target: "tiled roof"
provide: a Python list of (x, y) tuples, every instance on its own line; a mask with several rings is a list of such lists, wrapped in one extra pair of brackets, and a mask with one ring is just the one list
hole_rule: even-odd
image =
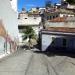
[(53, 31), (62, 32), (68, 32), (75, 33), (75, 28), (62, 27), (49, 27), (45, 30)]

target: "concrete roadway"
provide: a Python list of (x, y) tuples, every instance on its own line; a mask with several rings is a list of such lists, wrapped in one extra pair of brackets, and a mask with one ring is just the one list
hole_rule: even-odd
[(73, 58), (66, 56), (55, 55), (51, 55), (47, 56), (46, 54), (35, 52), (27, 50), (28, 51), (22, 50), (20, 50), (11, 55), (0, 60), (0, 75), (75, 75), (75, 58)]

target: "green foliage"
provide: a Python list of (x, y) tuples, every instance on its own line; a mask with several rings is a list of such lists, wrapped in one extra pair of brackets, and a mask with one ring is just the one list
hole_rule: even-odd
[(26, 26), (24, 31), (23, 29), (23, 34), (24, 34), (23, 36), (23, 40), (26, 40), (28, 37), (30, 39), (35, 37), (35, 33), (32, 27), (31, 26)]
[(32, 47), (30, 47), (32, 44), (31, 39), (35, 39), (35, 33), (32, 27), (31, 26), (26, 26), (24, 31), (23, 29), (23, 36), (22, 36), (24, 41), (25, 40), (28, 38), (30, 39), (28, 41), (29, 45), (29, 49)]
[(75, 0), (65, 0), (70, 4), (75, 4)]

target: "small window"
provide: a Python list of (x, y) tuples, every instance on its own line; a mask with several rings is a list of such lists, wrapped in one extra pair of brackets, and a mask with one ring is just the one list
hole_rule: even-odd
[(27, 19), (26, 17), (25, 19)]

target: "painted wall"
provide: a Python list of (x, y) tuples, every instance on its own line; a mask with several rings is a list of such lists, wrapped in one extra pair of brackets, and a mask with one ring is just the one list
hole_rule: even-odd
[(34, 17), (34, 15), (30, 15), (30, 17), (28, 13), (26, 13), (25, 9), (23, 12), (23, 9), (21, 13), (19, 13), (18, 19), (19, 17), (18, 21), (18, 25), (20, 25), (24, 26), (25, 24), (25, 26), (30, 25), (39, 25), (39, 24), (41, 21), (41, 17), (37, 15)]
[[(42, 44), (42, 51), (51, 50), (49, 48), (56, 47), (56, 48), (61, 48), (61, 47), (64, 47), (63, 45), (63, 39), (66, 39), (66, 46), (65, 46), (67, 49), (72, 50), (72, 49), (75, 49), (75, 38), (74, 37), (68, 37), (68, 38), (63, 36), (49, 35), (49, 34), (42, 34), (42, 43), (41, 44)], [(48, 47), (50, 47), (48, 48)]]
[[(39, 25), (39, 24), (41, 21), (41, 17), (29, 17), (25, 16), (27, 17), (20, 19), (18, 19), (18, 25), (26, 26), (29, 25)], [(26, 19), (25, 20), (25, 18), (26, 18)]]
[(44, 51), (49, 47), (47, 46), (54, 47), (62, 47), (62, 40), (59, 38), (62, 36), (58, 36), (52, 35), (42, 34), (42, 51)]
[(10, 0), (11, 5), (13, 10), (17, 12), (17, 0)]
[(48, 35), (42, 35), (42, 51), (45, 51), (50, 44), (51, 44), (52, 40), (52, 38)]
[(15, 39), (18, 35), (18, 27), (17, 14), (12, 8), (11, 5), (10, 0), (0, 0), (0, 18), (3, 22), (3, 24), (7, 32), (11, 37), (14, 41), (14, 37)]

